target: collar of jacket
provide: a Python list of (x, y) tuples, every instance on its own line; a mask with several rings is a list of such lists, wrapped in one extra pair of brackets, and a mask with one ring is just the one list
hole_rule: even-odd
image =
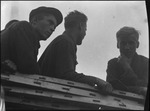
[(38, 43), (38, 48), (40, 48), (40, 37), (42, 36), (38, 31), (33, 28), (33, 31), (35, 36)]
[(64, 35), (65, 38), (70, 41), (75, 48), (75, 53), (77, 50), (77, 46), (73, 39), (71, 34), (70, 34), (66, 31), (64, 31), (62, 35)]
[(76, 44), (73, 39), (72, 35), (66, 31), (64, 31), (63, 34), (64, 36), (76, 46)]

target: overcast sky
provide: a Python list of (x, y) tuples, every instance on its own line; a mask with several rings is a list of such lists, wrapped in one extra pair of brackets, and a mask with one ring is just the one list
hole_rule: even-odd
[[(116, 35), (115, 35), (118, 30), (124, 26), (131, 26), (136, 28), (141, 33), (139, 41), (140, 41), (140, 46), (137, 50), (138, 54), (145, 55), (143, 56), (149, 57), (149, 45), (147, 15), (146, 6), (144, 1), (11, 1), (1, 1), (1, 29), (3, 29), (6, 24), (9, 20), (15, 19), (22, 20), (26, 20), (28, 21), (30, 11), (35, 8), (39, 7), (40, 6), (48, 6), (58, 8), (62, 13), (64, 17), (71, 11), (76, 10), (80, 11), (87, 15), (88, 19), (87, 26), (87, 34), (81, 46), (78, 46), (77, 56), (77, 60), (79, 64), (77, 66), (77, 72), (81, 72), (87, 75), (90, 75), (95, 76), (101, 78), (105, 80), (106, 78), (106, 74), (107, 62), (111, 59), (119, 56), (119, 51), (116, 46)], [(62, 24), (57, 27), (55, 31), (47, 41), (42, 41), (41, 44), (41, 48), (39, 49), (39, 53), (38, 58), (39, 58), (49, 43), (57, 36), (63, 33), (64, 29), (64, 21)]]

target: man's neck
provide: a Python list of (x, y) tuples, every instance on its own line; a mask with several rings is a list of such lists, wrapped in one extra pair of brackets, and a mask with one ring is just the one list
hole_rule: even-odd
[(41, 40), (41, 36), (42, 36), (40, 32), (35, 28), (33, 24), (30, 23), (32, 28), (35, 33), (37, 37), (37, 40), (40, 41)]
[(65, 31), (71, 38), (74, 42), (76, 45), (76, 42), (77, 36), (75, 31), (73, 30), (69, 30), (69, 29)]

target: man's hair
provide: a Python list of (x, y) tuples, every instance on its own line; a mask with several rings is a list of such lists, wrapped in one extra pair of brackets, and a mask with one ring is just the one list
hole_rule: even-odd
[(81, 23), (87, 22), (88, 19), (86, 15), (76, 10), (71, 12), (65, 17), (65, 24), (64, 22), (65, 29), (70, 28), (72, 28), (78, 24)]
[(116, 34), (117, 40), (122, 36), (125, 35), (127, 36), (132, 35), (136, 35), (138, 41), (139, 37), (139, 33), (140, 35), (139, 31), (132, 27), (125, 26), (119, 30)]

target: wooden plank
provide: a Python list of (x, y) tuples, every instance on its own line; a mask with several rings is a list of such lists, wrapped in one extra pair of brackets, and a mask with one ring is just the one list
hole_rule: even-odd
[(93, 87), (87, 84), (76, 82), (68, 80), (62, 79), (51, 77), (39, 75), (34, 74), (32, 75), (27, 74), (15, 73), (15, 75), (29, 78), (34, 79), (36, 79), (47, 82), (59, 84), (69, 86), (75, 87), (83, 89), (88, 89), (89, 90), (96, 91), (98, 90)]
[(85, 96), (90, 97), (99, 98), (102, 96), (98, 93), (94, 92), (81, 89), (73, 88), (68, 86), (58, 85), (60, 84), (49, 83), (33, 79), (23, 77), (19, 76), (12, 75), (8, 76), (6, 75), (2, 75), (2, 78), (5, 78), (7, 81), (9, 78), (9, 83), (10, 81), (12, 82), (24, 84), (32, 86), (35, 86), (41, 88), (45, 88), (51, 90), (59, 91), (64, 93), (68, 93), (76, 95)]
[(47, 98), (47, 97), (57, 99), (65, 100), (74, 102), (79, 103), (85, 104), (85, 103), (87, 104), (88, 102), (88, 106), (94, 105), (99, 106), (97, 105), (102, 106), (104, 106), (116, 108), (125, 109), (130, 109), (134, 110), (137, 109), (141, 109), (139, 110), (143, 109), (143, 105), (140, 104), (134, 101), (126, 100), (115, 97), (107, 96), (101, 96), (101, 99), (93, 98), (84, 97), (72, 95), (65, 94), (59, 93), (53, 92), (55, 93), (51, 92), (53, 91), (49, 92), (41, 90), (28, 89), (22, 88), (14, 88), (13, 86), (13, 90), (10, 86), (9, 88), (5, 86), (5, 90), (6, 88), (8, 89), (12, 89), (7, 91), (9, 91), (19, 93), (26, 94), (30, 94), (38, 96), (42, 96), (43, 98), (43, 96)]
[[(57, 78), (50, 77), (39, 75), (33, 74), (35, 75), (23, 74), (19, 73), (15, 73), (15, 75), (20, 76), (26, 77), (34, 79), (36, 79), (44, 81), (58, 84), (70, 86), (83, 89), (90, 90), (95, 92), (99, 92), (98, 88), (97, 90), (96, 87), (93, 87), (87, 84), (76, 82), (68, 80), (61, 79)], [(128, 99), (132, 98), (145, 100), (144, 96), (137, 94), (129, 92), (117, 90), (115, 90), (111, 93), (109, 94), (112, 95), (118, 95), (120, 98), (120, 96), (123, 97), (127, 97)]]
[[(18, 108), (19, 106), (20, 105), (25, 107), (20, 108), (21, 111), (21, 109), (23, 110), (30, 109), (32, 106), (35, 111), (35, 109), (37, 110), (41, 109), (44, 110), (42, 109), (48, 110), (52, 109), (56, 110), (54, 109), (61, 110), (86, 110), (87, 108), (80, 107), (62, 104), (56, 103), (52, 103), (48, 101), (43, 101), (36, 99), (37, 100), (26, 98), (21, 98), (9, 96), (6, 96), (5, 98), (6, 102), (6, 106), (9, 102), (9, 104), (13, 104), (14, 107), (14, 103)], [(14, 108), (12, 107), (12, 109), (16, 109)], [(6, 108), (7, 110), (7, 107)]]
[(134, 93), (124, 91), (118, 90), (114, 90), (112, 94), (109, 95), (116, 96), (124, 98), (133, 100), (138, 101), (144, 104), (145, 100), (145, 97), (142, 95), (141, 95)]
[(11, 87), (5, 86), (4, 88), (6, 91), (6, 96), (9, 95), (9, 96), (11, 95), (15, 96), (20, 95), (18, 96), (22, 98), (23, 97), (27, 99), (30, 98), (31, 101), (31, 99), (34, 100), (35, 98), (40, 100), (41, 101), (48, 101), (48, 103), (54, 103), (63, 105), (63, 104), (65, 105), (77, 107), (81, 107), (81, 105), (83, 110), (83, 108), (86, 109), (84, 108), (88, 109), (93, 108), (91, 109), (96, 109), (95, 106), (100, 106), (98, 105), (94, 105), (94, 104), (92, 105), (88, 103), (85, 102), (87, 101), (81, 101), (83, 102), (78, 101), (74, 101), (75, 98), (78, 99), (81, 97), (77, 96), (66, 94), (50, 91), (46, 91), (34, 89), (25, 88)]
[(65, 93), (69, 93), (82, 96), (94, 97), (98, 97), (99, 94), (91, 91), (87, 91), (82, 89), (73, 88), (68, 86), (65, 86), (57, 84), (45, 82), (33, 79), (23, 77), (19, 76), (9, 75), (11, 76), (2, 75), (1, 77), (2, 79), (6, 79), (8, 81), (9, 79), (9, 82), (13, 82), (27, 85), (34, 86), (41, 88), (45, 88), (51, 90), (59, 91)]
[[(93, 87), (89, 85), (85, 84), (72, 81), (66, 80), (56, 78), (46, 77), (48, 76), (34, 75), (30, 75), (26, 74), (25, 76), (25, 74), (15, 73), (16, 76), (28, 78), (33, 79), (35, 79), (39, 81), (45, 81), (43, 82), (53, 83), (65, 86), (67, 86), (67, 87), (62, 88), (67, 91), (68, 90), (72, 90), (74, 91), (73, 87), (72, 89), (69, 87), (68, 86), (69, 86), (86, 90), (94, 91), (91, 93), (92, 92), (88, 93), (88, 96), (95, 97), (93, 96), (97, 97), (94, 95), (98, 95), (94, 92), (96, 92), (100, 93), (100, 91)], [(133, 93), (123, 91), (115, 90), (111, 93), (109, 93), (109, 95), (116, 96), (128, 99), (134, 100), (141, 101), (141, 103), (144, 103), (145, 99), (142, 95), (140, 95)], [(9, 76), (8, 74), (7, 76)]]
[[(20, 83), (25, 84), (31, 86), (36, 86), (40, 88), (44, 88), (52, 90), (59, 91), (64, 93), (68, 93), (76, 95), (91, 97), (98, 98), (100, 99), (104, 97), (111, 97), (111, 95), (102, 95), (98, 93), (90, 91), (83, 90), (75, 88), (73, 88), (65, 86), (65, 87), (61, 85), (50, 83), (46, 83), (45, 85), (45, 82), (41, 81), (40, 82), (36, 80), (36, 81), (33, 79), (26, 78), (19, 76), (9, 75), (11, 76), (4, 75), (5, 77), (3, 78), (8, 79), (9, 79), (9, 81)], [(122, 99), (121, 97), (119, 100)], [(139, 102), (142, 103), (144, 102)]]

